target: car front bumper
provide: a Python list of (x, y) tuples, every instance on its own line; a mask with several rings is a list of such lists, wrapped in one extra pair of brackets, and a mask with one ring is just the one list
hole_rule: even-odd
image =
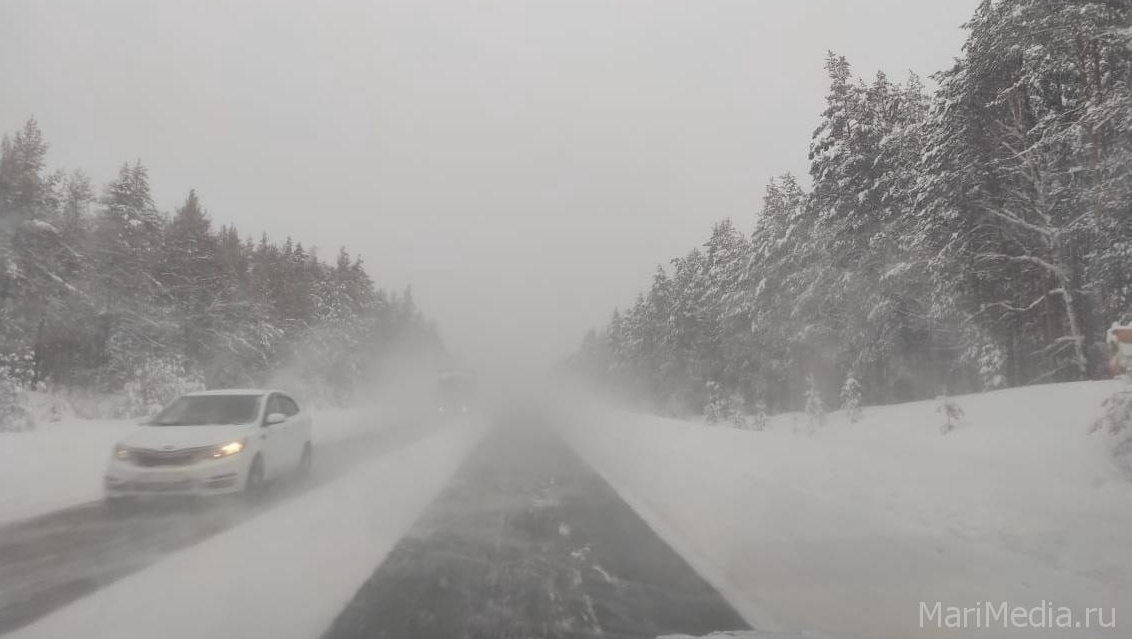
[(191, 465), (163, 467), (142, 467), (124, 460), (111, 460), (104, 478), (104, 489), (106, 498), (147, 497), (182, 495), (201, 496), (227, 494), (240, 491), (245, 483), (249, 463), (242, 453), (225, 459), (201, 461)]

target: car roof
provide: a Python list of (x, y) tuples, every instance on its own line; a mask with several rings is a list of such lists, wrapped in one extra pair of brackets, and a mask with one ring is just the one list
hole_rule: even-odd
[(185, 396), (213, 396), (236, 395), (248, 395), (261, 396), (273, 392), (282, 392), (271, 389), (215, 389), (209, 390), (186, 393)]

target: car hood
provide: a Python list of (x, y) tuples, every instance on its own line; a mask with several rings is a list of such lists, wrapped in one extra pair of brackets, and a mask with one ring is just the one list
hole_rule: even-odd
[(156, 450), (173, 450), (218, 445), (248, 437), (252, 429), (250, 425), (197, 425), (195, 426), (142, 426), (122, 440), (121, 444), (129, 447)]

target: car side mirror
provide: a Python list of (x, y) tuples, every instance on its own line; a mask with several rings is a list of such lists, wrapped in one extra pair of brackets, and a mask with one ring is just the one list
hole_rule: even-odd
[(269, 426), (285, 422), (287, 420), (287, 416), (282, 413), (272, 413), (266, 416), (265, 425)]

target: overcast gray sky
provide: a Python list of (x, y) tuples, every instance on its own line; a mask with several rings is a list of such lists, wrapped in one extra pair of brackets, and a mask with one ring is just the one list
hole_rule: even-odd
[(749, 230), (768, 178), (788, 170), (805, 174), (808, 138), (824, 105), (826, 49), (845, 54), (863, 76), (881, 69), (902, 79), (910, 68), (925, 76), (950, 64), (964, 40), (960, 29), (978, 0), (541, 0), (228, 2), (4, 0), (0, 5), (0, 129), (12, 131), (34, 113), (51, 144), (52, 167), (83, 168), (101, 185), (124, 160), (139, 158), (150, 168), (157, 204), (170, 211), (195, 187), (217, 223), (235, 223), (244, 234), (292, 235), (330, 257), (343, 244), (363, 257), (379, 285), (412, 286), (423, 311), (437, 319), (450, 345), (481, 366), (545, 363), (571, 351), (587, 327), (603, 323), (614, 306), (627, 304), (649, 282), (654, 267), (707, 238), (711, 223), (728, 216)]

